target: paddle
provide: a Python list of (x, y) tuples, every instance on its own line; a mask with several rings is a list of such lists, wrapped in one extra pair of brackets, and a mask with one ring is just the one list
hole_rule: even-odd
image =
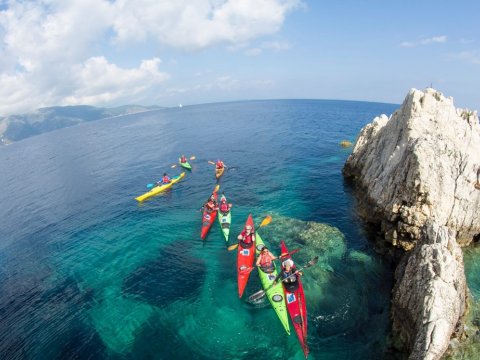
[(152, 183), (150, 183), (145, 186), (148, 188), (150, 188), (154, 186), (154, 184)]
[[(249, 297), (249, 301), (255, 301), (260, 299), (264, 297), (267, 291), (271, 289), (274, 285), (274, 283), (272, 283), (272, 284), (265, 289), (266, 290), (261, 290), (253, 294)], [(316, 256), (301, 268), (297, 270), (292, 274), (284, 279), (281, 280), (282, 282), (289, 278), (295, 274), (305, 269), (314, 265), (318, 262), (320, 256)]]
[[(259, 227), (260, 228), (267, 225), (272, 221), (272, 217), (269, 215), (267, 215), (260, 224)], [(228, 251), (231, 251), (237, 248), (239, 244), (237, 243), (232, 245), (227, 248)]]

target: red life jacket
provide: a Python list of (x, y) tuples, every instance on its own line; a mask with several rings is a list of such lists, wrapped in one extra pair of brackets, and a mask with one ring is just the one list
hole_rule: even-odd
[(244, 229), (241, 234), (242, 234), (243, 242), (248, 244), (251, 243), (252, 243), (253, 239), (253, 232), (248, 235), (246, 235), (246, 231)]
[(224, 167), (224, 165), (222, 161), (217, 161), (216, 164), (216, 168), (219, 169), (220, 169)]
[(220, 207), (220, 211), (225, 212), (227, 212), (229, 209), (229, 207), (227, 203), (225, 202), (226, 203), (221, 203)]
[(270, 253), (263, 254), (265, 253), (261, 253), (260, 256), (260, 266), (265, 267), (270, 267), (272, 264), (272, 260), (269, 254)]
[(185, 156), (181, 157), (181, 163), (185, 163), (187, 161)]
[(168, 176), (164, 176), (162, 180), (163, 183), (169, 183), (170, 182), (170, 178)]

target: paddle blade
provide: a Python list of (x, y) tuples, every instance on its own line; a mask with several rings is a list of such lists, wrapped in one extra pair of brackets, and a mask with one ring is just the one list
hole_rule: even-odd
[(155, 185), (152, 183), (150, 183), (146, 185), (147, 188), (151, 188)]
[(267, 225), (272, 221), (272, 217), (269, 215), (267, 215), (264, 220), (263, 220), (259, 226), (260, 227), (266, 226)]
[(208, 163), (214, 165), (216, 164), (214, 162), (209, 160)]
[(176, 166), (178, 165), (175, 164), (171, 165), (171, 168), (176, 168)]
[(192, 156), (188, 159), (193, 160), (197, 159), (196, 158), (195, 156)]
[(261, 290), (249, 296), (249, 301), (253, 302), (258, 300), (264, 297), (266, 293), (264, 290)]
[(215, 193), (216, 192), (219, 190), (220, 186), (218, 183), (215, 187), (213, 192)]
[(237, 243), (232, 245), (231, 245), (227, 247), (227, 250), (230, 251), (237, 249), (237, 248), (239, 244)]
[(319, 256), (317, 256), (315, 257), (308, 262), (304, 267), (305, 268), (310, 267), (314, 265), (318, 262), (319, 258)]

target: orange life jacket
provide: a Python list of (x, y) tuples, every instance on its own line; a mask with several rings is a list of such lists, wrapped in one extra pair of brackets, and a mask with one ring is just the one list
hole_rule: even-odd
[(272, 260), (269, 253), (267, 252), (266, 254), (262, 253), (260, 255), (260, 266), (265, 267), (270, 267), (272, 264)]

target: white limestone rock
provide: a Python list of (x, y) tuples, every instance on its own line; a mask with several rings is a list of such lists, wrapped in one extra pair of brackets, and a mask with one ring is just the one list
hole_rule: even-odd
[(474, 237), (480, 233), (480, 192), (475, 186), (477, 179), (477, 171), (480, 167), (480, 125), (476, 112), (454, 108), (453, 98), (447, 98), (435, 90), (428, 87), (424, 92), (414, 89), (410, 91), (401, 107), (389, 119), (385, 114), (376, 118), (362, 129), (352, 153), (347, 160), (343, 171), (345, 176), (352, 179), (361, 191), (359, 204), (367, 221), (380, 223), (382, 231), (386, 239), (396, 246), (409, 250), (414, 246), (420, 235), (420, 230), (427, 220), (433, 218), (441, 225), (445, 225), (457, 232), (457, 241), (463, 245), (470, 243)]
[(464, 272), (462, 251), (455, 239), (454, 232), (448, 228), (429, 221), (423, 230), (421, 238), (414, 250), (408, 253), (396, 270), (396, 283), (393, 293), (392, 308), (393, 330), (400, 341), (407, 345), (410, 352), (409, 359), (440, 359), (449, 345), (450, 339), (465, 311), (466, 301), (466, 282)]

